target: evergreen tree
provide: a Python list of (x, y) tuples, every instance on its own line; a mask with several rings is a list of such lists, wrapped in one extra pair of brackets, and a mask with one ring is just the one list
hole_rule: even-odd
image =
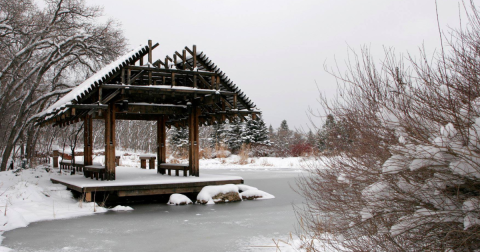
[(269, 135), (270, 140), (271, 139), (274, 139), (275, 137), (275, 133), (273, 128), (271, 124), (270, 125), (268, 129)]
[(226, 133), (225, 142), (227, 144), (229, 149), (233, 152), (234, 152), (240, 149), (243, 143), (242, 134), (244, 130), (244, 123), (242, 123), (238, 117), (236, 117), (229, 123), (229, 127)]
[(263, 120), (259, 117), (254, 120), (249, 117), (245, 125), (244, 130), (242, 133), (242, 139), (243, 143), (249, 144), (253, 143), (264, 144), (270, 145), (269, 137), (269, 133)]
[(258, 129), (255, 135), (254, 139), (256, 143), (264, 144), (269, 145), (271, 144), (270, 139), (270, 133), (266, 126), (265, 122), (261, 118), (257, 118), (257, 127)]
[(186, 148), (188, 145), (188, 141), (189, 133), (187, 127), (181, 128), (183, 127), (178, 128), (172, 127), (170, 130), (170, 137), (169, 142), (170, 146), (174, 152), (178, 151), (183, 152)]
[(288, 132), (289, 130), (289, 128), (286, 120), (283, 120), (281, 123), (279, 131), (281, 131)]
[(210, 147), (214, 148), (217, 144), (220, 144), (224, 142), (226, 135), (227, 131), (225, 126), (227, 125), (223, 124), (217, 123), (212, 126), (212, 131), (209, 137)]
[[(343, 150), (349, 146), (351, 142), (348, 125), (342, 121), (338, 122), (335, 119), (333, 115), (329, 114), (324, 124), (321, 129), (317, 132), (317, 137), (318, 139), (317, 146), (320, 151), (331, 150)], [(335, 145), (335, 148), (331, 147)]]
[(308, 131), (306, 138), (307, 136), (307, 143), (311, 146), (315, 146), (316, 142), (316, 140), (315, 136), (310, 128), (309, 133)]
[(280, 156), (288, 156), (288, 155), (290, 151), (290, 146), (292, 139), (292, 132), (289, 128), (286, 120), (282, 120), (280, 127), (278, 128), (275, 140), (275, 145), (277, 150), (277, 154)]

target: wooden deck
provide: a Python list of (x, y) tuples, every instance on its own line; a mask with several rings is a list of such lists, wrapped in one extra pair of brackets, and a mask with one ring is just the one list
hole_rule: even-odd
[(92, 193), (99, 192), (113, 194), (119, 197), (136, 196), (159, 195), (178, 193), (197, 193), (205, 186), (213, 185), (236, 184), (243, 184), (243, 178), (236, 176), (231, 176), (207, 174), (196, 177), (189, 176), (187, 177), (178, 177), (158, 174), (155, 170), (147, 170), (131, 167), (117, 167), (117, 179), (114, 181), (108, 181), (92, 180), (81, 175), (60, 176), (56, 178), (51, 178), (51, 182), (66, 185), (70, 189), (85, 194), (85, 201), (92, 201)]

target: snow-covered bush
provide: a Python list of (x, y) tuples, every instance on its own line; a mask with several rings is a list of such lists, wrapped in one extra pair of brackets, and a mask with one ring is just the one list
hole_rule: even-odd
[(307, 176), (299, 181), (300, 190), (307, 200), (305, 208), (297, 210), (303, 224), (304, 235), (310, 236), (309, 241), (326, 237), (336, 237), (328, 242), (339, 250), (360, 251), (470, 251), (480, 248), (480, 82), (480, 58), (479, 54), (480, 18), (472, 3), (468, 29), (461, 31), (453, 31), (445, 53), (439, 55), (434, 62), (429, 62), (424, 53), (418, 62), (409, 57), (406, 63), (388, 50), (380, 68), (374, 62), (366, 49), (348, 65), (349, 71), (347, 75), (335, 75), (345, 84), (339, 93), (343, 100), (331, 102), (324, 100), (324, 105), (328, 112), (347, 123), (354, 132), (348, 149), (333, 157), (321, 157), (317, 169), (310, 170), (312, 176)]

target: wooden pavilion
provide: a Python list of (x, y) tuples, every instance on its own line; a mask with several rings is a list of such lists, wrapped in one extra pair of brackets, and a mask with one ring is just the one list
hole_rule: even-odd
[[(166, 169), (176, 169), (175, 166), (166, 163), (166, 127), (189, 127), (189, 162), (186, 168), (191, 176), (199, 176), (199, 125), (221, 123), (238, 116), (242, 119), (249, 114), (254, 118), (260, 112), (249, 98), (202, 52), (197, 52), (195, 44), (191, 49), (187, 47), (180, 52), (174, 52), (173, 57), (167, 56), (163, 59), (152, 61), (152, 50), (158, 47), (158, 43), (153, 45), (149, 39), (148, 45), (143, 45), (122, 56), (93, 75), (40, 114), (38, 123), (42, 126), (52, 125), (62, 127), (82, 121), (84, 122), (84, 159), (85, 173), (96, 171), (104, 180), (116, 180), (115, 157), (115, 130), (116, 120), (145, 120), (157, 122), (157, 172), (164, 175)], [(105, 167), (92, 166), (92, 123), (93, 119), (104, 120), (105, 124)], [(146, 55), (147, 61), (143, 61)]]

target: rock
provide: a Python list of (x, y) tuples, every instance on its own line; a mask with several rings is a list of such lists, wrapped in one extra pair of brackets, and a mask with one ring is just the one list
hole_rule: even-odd
[(229, 192), (225, 194), (224, 193), (220, 193), (212, 197), (215, 203), (222, 202), (231, 202), (240, 201), (242, 200), (240, 197), (238, 192)]
[(249, 197), (245, 196), (242, 195), (242, 199), (247, 200), (253, 200), (258, 198), (262, 198), (262, 196), (254, 195), (256, 196), (247, 196)]
[[(241, 201), (242, 200), (238, 192), (229, 192), (227, 193), (221, 193), (217, 194), (214, 196), (212, 198), (215, 203), (223, 203), (230, 202)], [(207, 204), (209, 202), (205, 200), (197, 200), (197, 203), (203, 204)]]

